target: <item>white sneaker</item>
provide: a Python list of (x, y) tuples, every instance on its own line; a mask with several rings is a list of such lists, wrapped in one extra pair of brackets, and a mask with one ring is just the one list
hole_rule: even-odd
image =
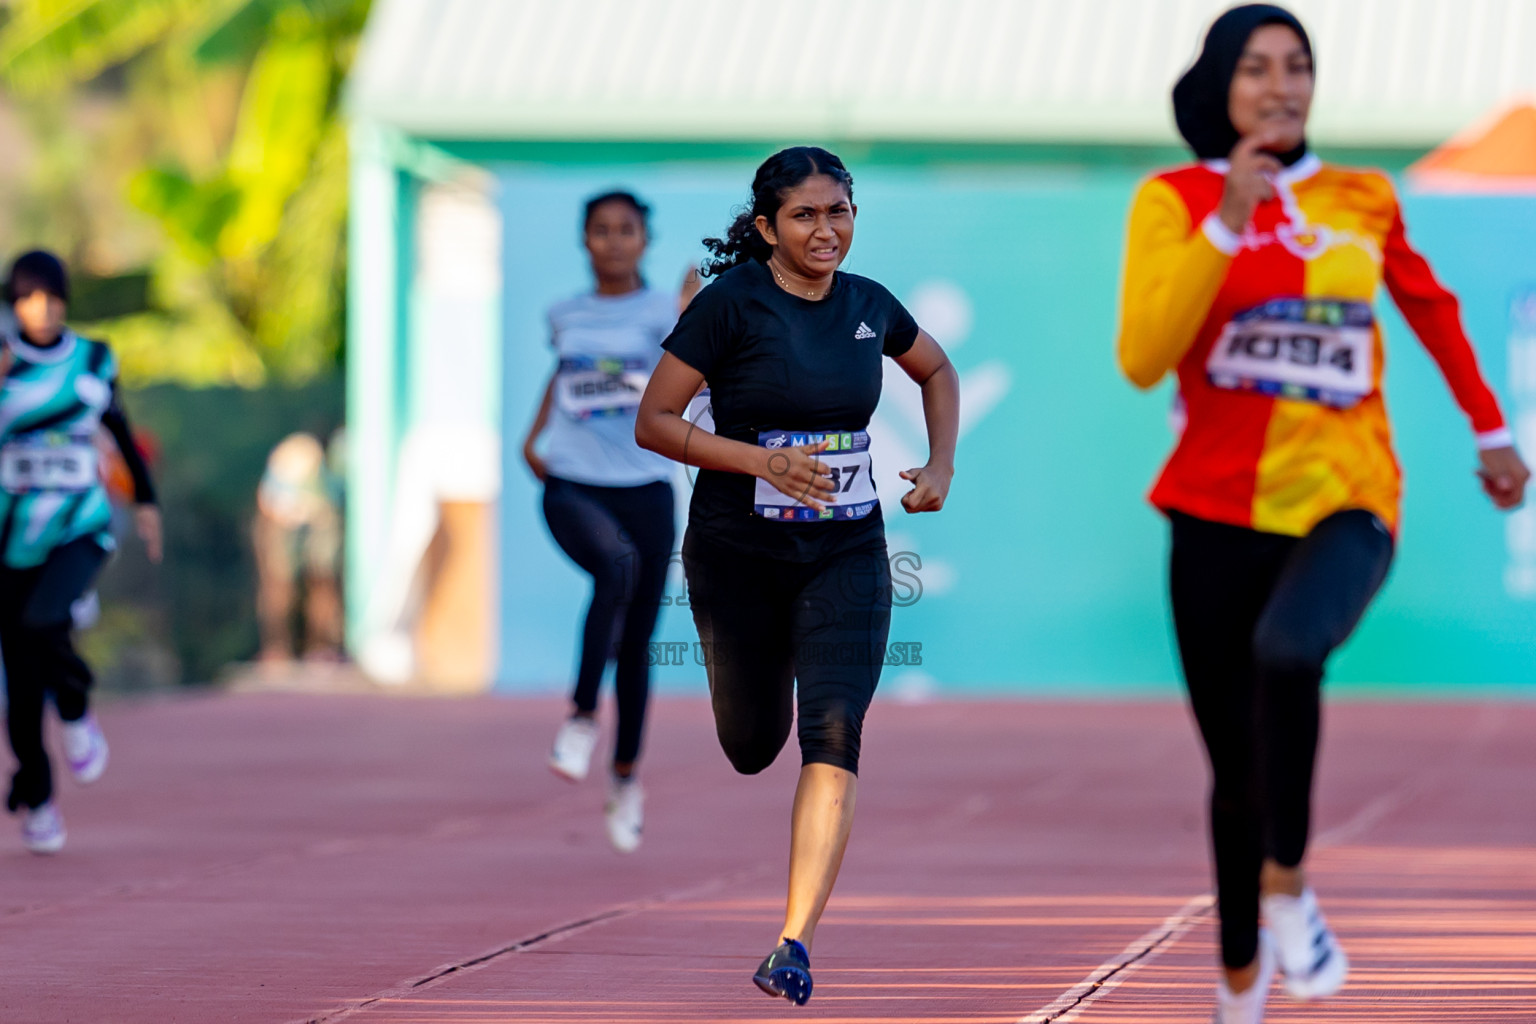
[(616, 777), (610, 781), (609, 797), (605, 809), (605, 815), (609, 839), (616, 850), (622, 853), (633, 853), (640, 845), (643, 822), (643, 808), (644, 794), (640, 783), (632, 778), (623, 780)]
[(107, 767), (109, 752), (107, 743), (93, 713), (88, 713), (76, 722), (62, 722), (62, 735), (65, 757), (72, 775), (79, 783), (88, 784), (99, 779)]
[(549, 760), (549, 765), (554, 772), (572, 781), (581, 781), (588, 775), (591, 759), (598, 740), (599, 732), (595, 720), (583, 717), (572, 717), (563, 722), (557, 734)]
[(1265, 928), (1259, 931), (1258, 955), (1259, 971), (1254, 984), (1242, 993), (1234, 993), (1228, 988), (1224, 975), (1217, 980), (1217, 1008), (1211, 1024), (1261, 1024), (1269, 990), (1276, 972), (1277, 958), (1270, 938)]
[(1262, 897), (1261, 904), (1263, 918), (1273, 936), (1286, 990), (1293, 999), (1305, 1001), (1325, 998), (1334, 994), (1345, 984), (1348, 971), (1348, 961), (1336, 937), (1328, 926), (1311, 888), (1306, 888), (1299, 897), (1278, 894)]
[(50, 800), (39, 807), (32, 809), (24, 809), (22, 813), (22, 838), (27, 849), (36, 854), (52, 854), (60, 852), (64, 847), (66, 836), (63, 819), (54, 802)]

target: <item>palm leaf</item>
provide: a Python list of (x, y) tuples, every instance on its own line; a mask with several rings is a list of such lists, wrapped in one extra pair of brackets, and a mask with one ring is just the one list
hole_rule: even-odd
[(225, 17), (209, 25), (202, 38), (196, 41), (193, 50), (193, 58), (200, 64), (232, 63), (250, 59), (260, 49), (273, 23), (285, 9), (303, 6), (302, 0), (242, 0)]
[(0, 34), (0, 75), (15, 91), (29, 95), (46, 92), (74, 82), (89, 81), (107, 68), (131, 58), (157, 42), (187, 18), (206, 16), (211, 4), (223, 4), (229, 0), (20, 0), (13, 4), (13, 16)]
[(212, 265), (217, 260), (219, 239), (240, 210), (241, 200), (240, 192), (222, 179), (202, 184), (195, 183), (174, 167), (148, 167), (131, 178), (128, 197), (137, 207), (153, 216), (188, 259), (202, 265)]
[(276, 31), (279, 20), (290, 15), (302, 17), (325, 29), (328, 34), (350, 36), (360, 32), (371, 4), (370, 0), (237, 0), (237, 5), (225, 16), (211, 23), (192, 51), (198, 63), (209, 64), (240, 62), (253, 58), (266, 39)]
[(286, 204), (309, 175), (315, 149), (324, 134), (331, 111), (332, 71), (328, 42), (320, 35), (297, 30), (274, 37), (259, 53), (248, 78), (227, 166), (228, 180), (241, 191), (241, 206), (220, 237), (219, 250), (227, 260), (251, 257), (277, 237)]

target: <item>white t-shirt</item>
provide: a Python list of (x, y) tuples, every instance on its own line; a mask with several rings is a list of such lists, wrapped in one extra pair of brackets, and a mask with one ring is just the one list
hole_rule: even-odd
[(644, 288), (617, 297), (586, 293), (553, 305), (549, 312), (551, 343), (560, 362), (556, 377), (554, 399), (546, 435), (545, 461), (550, 475), (595, 486), (637, 486), (673, 477), (673, 461), (639, 447), (634, 438), (635, 412), (646, 382), (663, 353), (661, 343), (676, 325), (677, 296)]

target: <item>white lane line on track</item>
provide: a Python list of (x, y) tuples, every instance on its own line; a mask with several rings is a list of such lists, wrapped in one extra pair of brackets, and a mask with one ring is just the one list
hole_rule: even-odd
[[(1173, 946), (1204, 916), (1214, 908), (1214, 894), (1206, 893), (1193, 898), (1161, 924), (1134, 941), (1115, 957), (1104, 962), (1051, 1003), (1020, 1018), (1016, 1024), (1070, 1024), (1094, 1003), (1125, 982), (1131, 974)], [(1313, 851), (1349, 842), (1367, 832), (1397, 810), (1422, 796), (1442, 777), (1443, 765), (1438, 762), (1365, 804), (1345, 821), (1319, 834), (1311, 845)], [(1499, 726), (1484, 714), (1466, 737), (1468, 747), (1480, 746)]]
[[(299, 1021), (293, 1024), (335, 1024), (351, 1017), (382, 1001), (402, 997), (480, 969), (507, 956), (532, 950), (613, 921), (624, 919), (670, 903), (699, 897), (780, 870), (772, 864), (761, 863), (750, 868), (720, 876), (685, 889), (661, 894), (614, 906), (585, 917), (552, 926), (542, 932), (483, 952), (472, 957), (442, 965), (416, 978), (401, 982), (387, 989)], [(934, 830), (945, 831), (987, 812), (992, 806), (991, 798), (975, 795), (951, 808), (947, 814), (930, 821), (904, 821), (899, 827), (889, 830), (892, 835), (920, 834)], [(1034, 786), (1053, 784), (1061, 773), (1054, 773), (1036, 782)]]
[(463, 960), (444, 964), (419, 977), (401, 982), (387, 989), (340, 1007), (304, 1019), (297, 1024), (333, 1024), (351, 1017), (382, 1001), (407, 996), (455, 977), (479, 970), (507, 956), (531, 950), (610, 922), (630, 917), (669, 903), (699, 897), (771, 872), (773, 866), (763, 863), (744, 870), (723, 875), (685, 889), (664, 893), (629, 903), (617, 905), (582, 918), (553, 926), (540, 933), (499, 946)]
[(1463, 738), (1463, 747), (1367, 803), (1347, 820), (1321, 833), (1312, 844), (1313, 849), (1325, 848), (1346, 843), (1366, 833), (1397, 810), (1419, 798), (1445, 779), (1445, 761), (1455, 763), (1474, 751), (1481, 749), (1505, 724), (1494, 704), (1488, 704), (1483, 707)]
[(1121, 953), (1102, 964), (1076, 985), (1066, 991), (1051, 1003), (1021, 1018), (1017, 1024), (1070, 1024), (1092, 1003), (1116, 988), (1138, 967), (1156, 958), (1161, 952), (1175, 943), (1212, 909), (1214, 901), (1210, 894), (1204, 894), (1193, 898), (1159, 925), (1132, 942)]

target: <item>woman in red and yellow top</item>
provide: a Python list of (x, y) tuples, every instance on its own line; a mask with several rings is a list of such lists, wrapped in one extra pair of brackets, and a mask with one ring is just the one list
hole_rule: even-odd
[(1304, 131), (1314, 83), (1311, 45), (1301, 24), (1282, 8), (1255, 3), (1230, 10), (1213, 24), (1199, 59), (1173, 91), (1179, 129), (1202, 162), (1158, 175), (1141, 186), (1130, 213), (1118, 347), (1122, 369), (1138, 387), (1151, 387), (1170, 371), (1178, 373), (1181, 437), (1150, 498), (1172, 521), (1171, 592), (1184, 675), (1213, 770), (1211, 813), (1225, 972), (1218, 990), (1218, 1022), (1258, 1022), (1270, 978), (1278, 965), (1294, 998), (1330, 996), (1346, 979), (1346, 960), (1307, 886), (1301, 866), (1306, 847), (1324, 663), (1353, 629), (1385, 577), (1394, 546), (1401, 484), (1381, 388), (1384, 346), (1371, 302), (1383, 282), (1441, 369), (1476, 436), (1484, 487), (1501, 509), (1519, 505), (1528, 476), (1461, 325), (1457, 302), (1408, 243), (1393, 186), (1385, 174), (1328, 166), (1307, 150)]

